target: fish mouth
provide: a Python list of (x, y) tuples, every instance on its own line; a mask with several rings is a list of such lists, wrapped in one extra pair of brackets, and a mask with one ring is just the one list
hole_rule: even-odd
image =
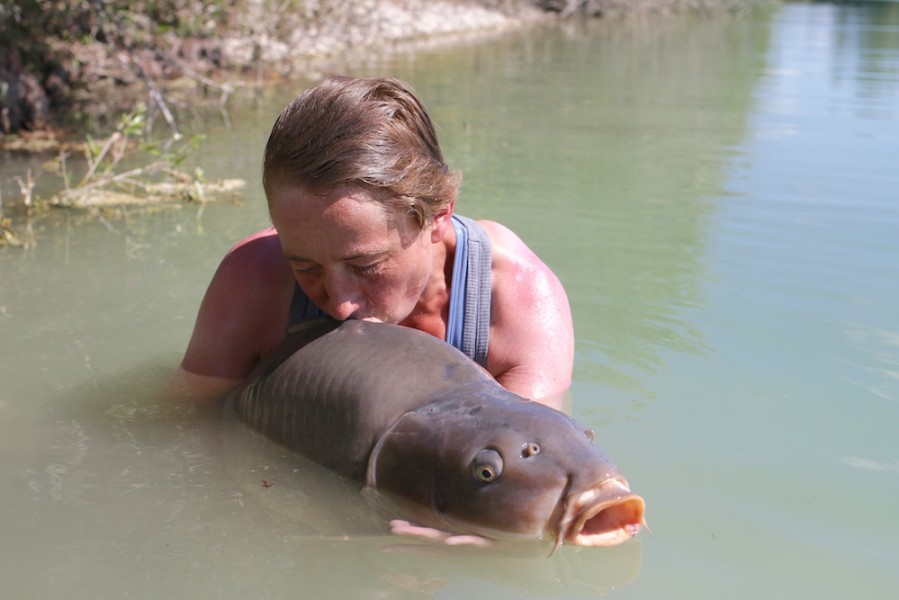
[(645, 516), (645, 503), (643, 498), (631, 491), (627, 482), (622, 479), (615, 478), (568, 498), (564, 517), (559, 527), (556, 545), (563, 543), (580, 546), (597, 547), (604, 547), (617, 545), (637, 535), (641, 527), (646, 527)]

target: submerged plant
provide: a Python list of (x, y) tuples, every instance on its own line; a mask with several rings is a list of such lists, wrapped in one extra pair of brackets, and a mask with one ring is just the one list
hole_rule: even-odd
[(45, 164), (45, 168), (62, 179), (62, 189), (49, 200), (49, 205), (77, 207), (120, 205), (137, 205), (170, 201), (206, 201), (216, 194), (235, 191), (244, 185), (243, 180), (206, 181), (200, 168), (189, 171), (181, 167), (205, 138), (201, 133), (186, 139), (173, 137), (162, 142), (149, 141), (145, 138), (146, 108), (140, 105), (135, 111), (122, 115), (112, 133), (106, 138), (99, 139), (86, 135), (83, 147), (86, 168), (79, 182), (73, 185), (72, 173), (68, 166), (68, 152), (62, 151), (57, 158)]

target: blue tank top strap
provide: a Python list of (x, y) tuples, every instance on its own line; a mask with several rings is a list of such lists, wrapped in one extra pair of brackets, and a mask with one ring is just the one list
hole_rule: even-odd
[(452, 221), (456, 237), (455, 253), (450, 293), (446, 341), (461, 350), (481, 365), (486, 367), (490, 321), (491, 281), (491, 264), (492, 260), (490, 241), (482, 227), (471, 219), (453, 214)]

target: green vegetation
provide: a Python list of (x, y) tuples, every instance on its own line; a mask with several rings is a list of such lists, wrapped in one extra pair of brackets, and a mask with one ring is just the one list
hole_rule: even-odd
[[(53, 208), (63, 207), (96, 211), (131, 206), (161, 206), (187, 202), (203, 203), (236, 195), (246, 184), (238, 179), (211, 181), (205, 180), (201, 169), (185, 170), (182, 165), (203, 138), (199, 134), (188, 139), (170, 138), (161, 143), (149, 142), (145, 133), (146, 109), (140, 105), (134, 112), (122, 115), (113, 132), (107, 137), (99, 139), (87, 134), (83, 143), (67, 143), (56, 157), (44, 163), (43, 170), (55, 176), (57, 192), (48, 198), (34, 197), (35, 178), (31, 170), (14, 178), (20, 190), (26, 218), (26, 231), (30, 230), (32, 219)], [(0, 245), (27, 246), (34, 244), (31, 235), (18, 233), (12, 219), (3, 217), (0, 203)], [(70, 167), (69, 158), (74, 151), (82, 155), (75, 161), (76, 169)]]
[[(202, 136), (196, 135), (187, 140), (170, 140), (163, 145), (141, 141), (144, 131), (145, 109), (141, 107), (137, 111), (122, 116), (116, 129), (107, 139), (99, 140), (87, 135), (84, 146), (87, 170), (76, 184), (72, 184), (72, 172), (67, 168), (66, 153), (62, 151), (58, 158), (46, 164), (46, 168), (58, 175), (62, 182), (62, 190), (48, 201), (50, 205), (81, 208), (116, 205), (159, 203), (175, 201), (207, 201), (215, 194), (234, 191), (244, 186), (241, 180), (228, 180), (217, 182), (204, 181), (201, 170), (197, 169), (190, 173), (181, 169), (182, 164), (192, 150), (196, 149)], [(137, 162), (129, 150), (136, 146), (139, 151)], [(124, 169), (122, 163), (127, 155), (131, 165)]]
[(51, 124), (54, 113), (70, 108), (79, 98), (91, 100), (84, 92), (102, 93), (106, 90), (93, 87), (100, 82), (107, 87), (124, 86), (139, 78), (153, 90), (157, 78), (164, 77), (174, 57), (170, 52), (172, 40), (209, 38), (228, 23), (228, 16), (241, 2), (211, 2), (204, 0), (143, 0), (135, 2), (124, 0), (8, 0), (0, 5), (0, 133), (45, 129)]

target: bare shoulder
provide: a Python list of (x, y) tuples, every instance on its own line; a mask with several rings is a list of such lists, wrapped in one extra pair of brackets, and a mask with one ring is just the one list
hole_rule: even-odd
[(226, 306), (230, 308), (263, 309), (279, 302), (281, 294), (286, 286), (292, 289), (293, 281), (289, 266), (282, 253), (279, 239), (275, 231), (270, 228), (256, 233), (238, 242), (225, 255), (214, 275), (207, 292), (207, 298), (217, 305)]
[(574, 338), (569, 302), (561, 282), (549, 267), (511, 230), (495, 221), (479, 221), (491, 240), (493, 250), (492, 319), (488, 364), (489, 369), (505, 387), (533, 399), (541, 399), (559, 395), (570, 386), (573, 361)]
[(244, 378), (266, 351), (284, 337), (293, 285), (293, 279), (287, 262), (282, 255), (278, 238), (273, 229), (267, 229), (247, 237), (233, 246), (225, 256), (214, 274), (201, 304), (191, 339), (182, 364), (184, 370), (198, 375), (234, 379)]
[(285, 261), (282, 256), (280, 242), (276, 231), (272, 228), (266, 228), (246, 237), (233, 245), (226, 254), (220, 267), (230, 271), (248, 276), (253, 276), (257, 273), (263, 275), (275, 271), (283, 271)]
[(497, 309), (501, 310), (508, 309), (516, 310), (526, 308), (540, 311), (540, 317), (548, 313), (562, 312), (564, 317), (569, 318), (568, 298), (557, 276), (516, 234), (506, 227), (498, 223), (490, 221), (480, 221), (490, 238), (492, 247), (493, 293)]

